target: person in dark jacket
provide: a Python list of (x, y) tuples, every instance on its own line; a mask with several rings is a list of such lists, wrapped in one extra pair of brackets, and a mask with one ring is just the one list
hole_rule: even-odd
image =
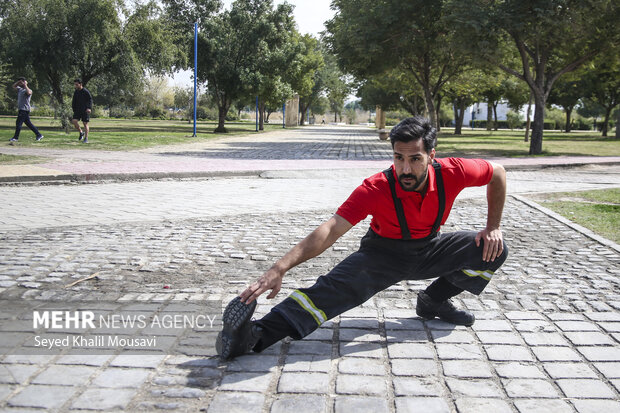
[[(74, 126), (79, 132), (79, 142), (88, 143), (90, 114), (92, 110), (93, 101), (90, 92), (84, 87), (81, 78), (74, 79), (75, 90), (72, 101), (72, 106), (73, 112), (72, 122)], [(84, 130), (80, 127), (79, 123), (80, 119), (83, 122)]]

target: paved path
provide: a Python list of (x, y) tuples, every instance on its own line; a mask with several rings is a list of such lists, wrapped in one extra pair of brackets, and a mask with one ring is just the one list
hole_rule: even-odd
[[(372, 298), (362, 306), (327, 323), (305, 340), (283, 342), (258, 355), (249, 355), (224, 364), (214, 357), (213, 331), (123, 328), (122, 337), (156, 336), (169, 347), (165, 353), (140, 349), (128, 354), (109, 354), (91, 349), (86, 357), (72, 352), (26, 355), (6, 355), (10, 347), (26, 348), (32, 306), (56, 302), (70, 306), (97, 299), (99, 309), (111, 305), (133, 305), (133, 313), (161, 314), (152, 305), (224, 304), (334, 210), (362, 178), (377, 168), (366, 163), (348, 168), (273, 168), (259, 176), (94, 184), (15, 186), (0, 187), (4, 216), (0, 225), (0, 301), (3, 305), (0, 366), (0, 411), (13, 411), (156, 410), (224, 412), (338, 412), (363, 411), (382, 412), (620, 412), (620, 253), (512, 196), (505, 208), (504, 233), (511, 252), (509, 259), (481, 296), (462, 294), (456, 303), (475, 311), (478, 320), (471, 329), (415, 318), (415, 296), (428, 282), (402, 282)], [(512, 194), (620, 186), (619, 167), (590, 167), (577, 169), (509, 170), (509, 187)], [(356, 248), (369, 223), (361, 223), (321, 256), (289, 272), (276, 303), (299, 285), (308, 285)], [(484, 190), (474, 189), (463, 193), (443, 231), (479, 228), (485, 223)], [(273, 303), (261, 298), (258, 314), (267, 312)], [(383, 168), (385, 160), (353, 159)], [(321, 142), (321, 135), (303, 136), (298, 139)], [(239, 149), (234, 158), (241, 163), (248, 152)], [(363, 147), (365, 139), (353, 130), (354, 139)], [(60, 330), (58, 336), (77, 333), (75, 329)], [(21, 318), (7, 321), (8, 315), (21, 312)], [(97, 273), (97, 277), (67, 286)], [(105, 159), (88, 163), (107, 164)]]

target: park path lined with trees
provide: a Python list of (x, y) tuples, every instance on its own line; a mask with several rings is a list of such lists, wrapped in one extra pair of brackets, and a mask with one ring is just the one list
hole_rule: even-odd
[(0, 0), (0, 112), (13, 114), (14, 97), (9, 87), (17, 76), (26, 76), (35, 91), (33, 101), (66, 124), (73, 77), (81, 77), (95, 97), (95, 115), (164, 117), (177, 116), (189, 118), (194, 106), (191, 88), (168, 88), (160, 76), (194, 68), (194, 22), (198, 25), (198, 82), (203, 92), (198, 101), (199, 116), (219, 121), (216, 130), (223, 133), (227, 121), (236, 120), (243, 109), (253, 109), (258, 100), (260, 130), (271, 113), (281, 110), (283, 102), (298, 94), (301, 125), (310, 120), (306, 117), (332, 113), (336, 122), (345, 112), (345, 99), (355, 90), (364, 109), (380, 107), (385, 111), (399, 109), (406, 114), (428, 116), (439, 130), (447, 116), (455, 121), (455, 135), (462, 131), (465, 109), (475, 102), (486, 102), (489, 108), (485, 125), (488, 129), (497, 128), (497, 103), (509, 103), (508, 125), (519, 127), (522, 123), (520, 111), (526, 104), (534, 113), (529, 154), (541, 154), (547, 107), (552, 104), (566, 112), (565, 131), (570, 132), (576, 111), (580, 125), (587, 118), (600, 118), (602, 136), (607, 136), (611, 125), (620, 123), (620, 28), (620, 6), (613, 0), (509, 0), (498, 2), (451, 0), (333, 0), (334, 17), (326, 23), (326, 31), (318, 37), (298, 32), (290, 3), (275, 5), (272, 0), (236, 0), (226, 9), (219, 0), (175, 0), (127, 2), (116, 0)]

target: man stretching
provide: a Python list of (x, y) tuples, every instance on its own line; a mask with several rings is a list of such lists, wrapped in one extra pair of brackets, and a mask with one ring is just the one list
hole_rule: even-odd
[[(361, 304), (377, 293), (401, 281), (437, 278), (417, 298), (416, 313), (424, 319), (438, 318), (453, 324), (471, 326), (476, 319), (471, 312), (455, 308), (449, 299), (465, 291), (479, 295), (507, 257), (507, 248), (503, 240), (500, 224), (506, 193), (505, 169), (500, 165), (479, 159), (435, 158), (436, 132), (426, 118), (414, 117), (401, 122), (390, 131), (394, 163), (390, 168), (366, 179), (337, 210), (335, 215), (322, 224), (281, 258), (255, 282), (228, 304), (223, 316), (223, 329), (216, 340), (216, 350), (222, 359), (229, 359), (252, 350), (259, 352), (287, 336), (297, 339), (305, 337), (326, 321)], [(359, 250), (346, 258), (309, 288), (298, 289), (258, 321), (251, 320), (259, 296), (269, 289), (268, 299), (274, 298), (280, 290), (284, 273), (297, 265), (322, 253), (350, 229), (369, 215), (373, 215), (369, 230), (361, 241)], [(487, 185), (488, 213), (486, 227), (478, 232), (464, 231), (443, 234), (438, 231), (447, 219), (455, 199), (465, 187)]]

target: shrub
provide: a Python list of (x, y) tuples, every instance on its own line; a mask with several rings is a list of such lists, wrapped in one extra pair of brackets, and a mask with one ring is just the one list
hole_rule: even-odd
[(517, 128), (521, 127), (523, 124), (523, 120), (520, 114), (516, 112), (512, 111), (509, 111), (506, 116), (507, 118), (506, 123), (507, 121), (507, 125), (511, 130)]

